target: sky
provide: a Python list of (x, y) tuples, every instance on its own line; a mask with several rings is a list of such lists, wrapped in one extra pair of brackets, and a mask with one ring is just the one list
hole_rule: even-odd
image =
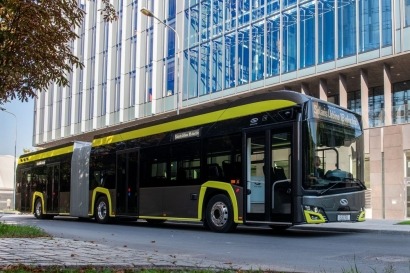
[[(32, 98), (27, 102), (22, 102), (16, 99), (2, 105), (0, 107), (5, 108), (9, 113), (0, 110), (0, 155), (10, 155), (14, 156), (14, 148), (16, 142), (16, 153), (17, 157), (23, 154), (23, 149), (34, 149), (32, 145), (33, 133), (34, 104), (34, 100)], [(16, 139), (16, 124), (17, 126), (17, 142)], [(16, 119), (11, 113), (15, 114)]]

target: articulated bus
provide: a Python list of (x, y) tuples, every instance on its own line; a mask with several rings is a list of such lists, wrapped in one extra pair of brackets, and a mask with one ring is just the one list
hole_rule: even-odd
[[(364, 152), (362, 123), (360, 115), (333, 104), (291, 91), (276, 91), (235, 100), (195, 111), (169, 117), (94, 137), (92, 143), (76, 142), (23, 155), (19, 158), (16, 187), (16, 208), (22, 212), (32, 213), (39, 219), (65, 215), (83, 218), (93, 218), (100, 223), (106, 223), (115, 218), (143, 219), (148, 222), (158, 224), (168, 221), (199, 222), (212, 231), (221, 232), (231, 232), (238, 224), (267, 226), (282, 229), (299, 224), (365, 220)], [(316, 168), (320, 168), (322, 172), (316, 176)]]

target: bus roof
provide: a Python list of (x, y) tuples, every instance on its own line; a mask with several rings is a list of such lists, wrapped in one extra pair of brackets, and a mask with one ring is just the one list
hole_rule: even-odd
[(244, 116), (288, 107), (304, 103), (312, 98), (303, 94), (292, 91), (276, 91), (267, 93), (255, 95), (238, 99), (218, 105), (167, 118), (157, 120), (141, 125), (137, 125), (101, 135), (96, 136), (93, 141), (93, 147), (120, 142), (132, 139), (189, 127), (194, 126), (199, 126), (205, 124)]

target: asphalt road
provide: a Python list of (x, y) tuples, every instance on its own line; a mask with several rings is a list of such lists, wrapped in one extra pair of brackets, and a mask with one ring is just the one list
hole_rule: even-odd
[(160, 226), (150, 226), (145, 221), (131, 222), (123, 222), (106, 225), (97, 224), (90, 220), (82, 221), (70, 218), (57, 218), (53, 220), (38, 220), (29, 215), (3, 217), (1, 221), (14, 222), (20, 224), (34, 225), (42, 228), (52, 236), (97, 243), (113, 247), (126, 247), (131, 249), (152, 251), (170, 255), (174, 254), (189, 255), (196, 258), (215, 260), (227, 264), (231, 262), (249, 265), (255, 269), (263, 267), (290, 272), (353, 272), (357, 268), (359, 272), (371, 272), (375, 273), (390, 272), (410, 272), (410, 236), (404, 234), (332, 232), (305, 230), (290, 230), (283, 232), (275, 232), (267, 227), (260, 227), (256, 228), (242, 227), (233, 233), (227, 234), (214, 233), (206, 230), (200, 225), (188, 224), (166, 223)]

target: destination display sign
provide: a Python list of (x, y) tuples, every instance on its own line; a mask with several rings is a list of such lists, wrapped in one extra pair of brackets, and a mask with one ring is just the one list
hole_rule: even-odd
[(183, 132), (175, 133), (174, 138), (174, 140), (180, 140), (184, 139), (200, 137), (200, 129), (195, 129), (197, 130), (192, 130)]
[(335, 123), (340, 124), (346, 127), (349, 127), (360, 130), (361, 128), (360, 122), (358, 118), (355, 114), (348, 112), (340, 108), (336, 107), (332, 105), (314, 101), (312, 104), (313, 106), (313, 117), (317, 119), (329, 121)]

